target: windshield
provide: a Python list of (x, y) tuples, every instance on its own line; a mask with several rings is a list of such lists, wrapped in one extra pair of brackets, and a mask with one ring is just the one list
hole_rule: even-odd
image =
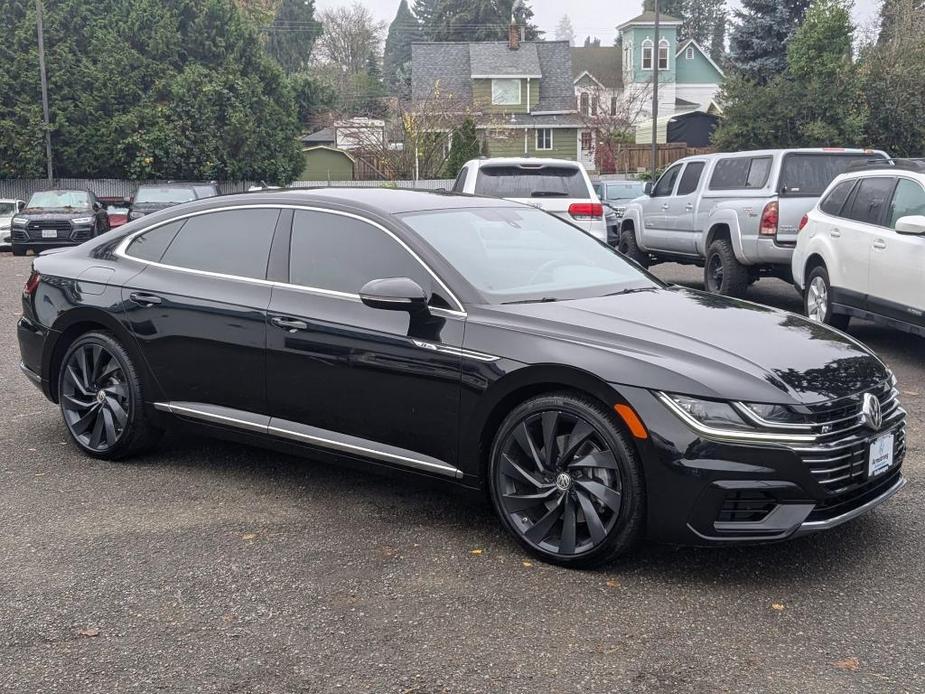
[(110, 215), (128, 215), (128, 208), (119, 206), (113, 206), (111, 205), (106, 208), (107, 213)]
[(16, 207), (15, 203), (7, 202), (0, 202), (0, 217), (4, 217), (13, 215), (16, 211)]
[(402, 216), (403, 220), (441, 255), (492, 303), (511, 303), (529, 301), (545, 301), (598, 296), (634, 289), (647, 289), (662, 286), (615, 251), (573, 226), (539, 210), (527, 208), (508, 208), (472, 208), (411, 213)]
[(483, 166), (479, 170), (474, 192), (479, 195), (507, 198), (534, 198), (551, 197), (574, 198), (589, 198), (591, 194), (585, 181), (578, 168), (573, 166), (544, 166), (536, 168), (524, 168), (516, 166)]
[(835, 178), (846, 171), (850, 165), (884, 157), (880, 153), (831, 154), (802, 153), (785, 154), (780, 177), (780, 191), (782, 195), (794, 197), (819, 197)]
[(31, 197), (28, 206), (30, 208), (44, 208), (48, 209), (67, 208), (77, 208), (79, 209), (90, 208), (90, 200), (87, 192), (77, 191), (44, 191), (35, 193)]
[(189, 188), (172, 186), (140, 186), (133, 201), (137, 203), (180, 203), (197, 199), (193, 189)]
[(638, 197), (642, 195), (644, 191), (644, 184), (640, 182), (628, 182), (624, 183), (608, 183), (606, 198), (609, 200), (630, 200)]

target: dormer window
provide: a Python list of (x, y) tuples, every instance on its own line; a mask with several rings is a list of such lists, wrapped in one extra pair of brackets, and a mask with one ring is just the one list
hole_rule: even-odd
[(653, 70), (654, 50), (654, 43), (649, 39), (645, 39), (642, 43), (642, 70)]
[(658, 62), (658, 70), (669, 70), (669, 51), (670, 43), (665, 39), (661, 39), (659, 43)]
[(492, 91), (491, 101), (493, 105), (521, 105), (521, 83), (520, 79), (492, 79), (491, 85)]

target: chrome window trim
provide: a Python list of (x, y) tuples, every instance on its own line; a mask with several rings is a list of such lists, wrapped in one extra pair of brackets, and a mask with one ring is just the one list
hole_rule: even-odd
[(252, 203), (250, 204), (232, 205), (187, 213), (161, 221), (131, 234), (121, 241), (113, 252), (116, 256), (156, 267), (216, 278), (282, 288), (290, 288), (324, 296), (360, 301), (359, 294), (355, 294), (322, 288), (233, 275), (166, 264), (134, 257), (126, 253), (127, 248), (136, 237), (168, 224), (207, 214), (230, 211), (250, 209), (287, 209), (332, 214), (354, 219), (367, 224), (385, 233), (403, 248), (437, 283), (447, 294), (458, 309), (435, 309), (455, 317), (466, 317), (467, 313), (462, 303), (444, 282), (414, 250), (387, 228), (379, 223), (354, 213), (307, 205), (300, 205), (289, 203)]

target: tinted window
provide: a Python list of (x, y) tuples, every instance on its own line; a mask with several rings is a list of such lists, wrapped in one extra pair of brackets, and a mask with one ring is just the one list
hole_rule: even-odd
[(783, 160), (779, 184), (781, 195), (796, 197), (802, 196), (813, 197), (821, 195), (832, 181), (839, 175), (843, 173), (854, 163), (862, 162), (881, 157), (865, 154), (786, 154)]
[(206, 214), (188, 219), (161, 259), (164, 264), (218, 273), (258, 279), (265, 279), (270, 247), (274, 231), (280, 212), (275, 209), (247, 209)]
[(669, 169), (660, 177), (653, 190), (652, 197), (658, 197), (668, 196), (672, 193), (676, 181), (681, 170), (681, 165), (677, 165)]
[(464, 189), (468, 171), (468, 167), (463, 167), (460, 171), (454, 184), (453, 189), (454, 192), (460, 193), (464, 192)]
[(644, 184), (640, 182), (623, 182), (619, 183), (607, 183), (607, 198), (611, 200), (628, 200), (636, 198), (642, 195), (644, 191)]
[(158, 227), (135, 238), (129, 245), (125, 251), (127, 255), (152, 262), (159, 262), (163, 256), (165, 251), (183, 225), (185, 220)]
[(134, 198), (134, 203), (180, 203), (190, 201), (196, 199), (195, 191), (192, 188), (172, 186), (140, 186)]
[(883, 177), (863, 179), (857, 187), (851, 201), (842, 216), (864, 223), (875, 224), (881, 224), (884, 208), (895, 182), (895, 178)]
[(44, 191), (34, 193), (31, 197), (28, 206), (30, 208), (45, 208), (50, 209), (67, 208), (85, 209), (91, 207), (91, 199), (88, 193), (83, 191)]
[(704, 162), (694, 162), (687, 165), (681, 178), (676, 195), (687, 195), (696, 191), (698, 187), (700, 179), (704, 166)]
[(590, 193), (583, 177), (577, 167), (555, 166), (547, 166), (539, 168), (522, 168), (518, 166), (488, 166), (479, 169), (474, 194), (508, 198), (553, 197), (580, 198), (588, 198)]
[(895, 230), (897, 220), (905, 216), (920, 215), (925, 215), (925, 192), (919, 184), (907, 179), (900, 179), (896, 188), (890, 210), (889, 226)]
[(827, 195), (820, 205), (820, 209), (827, 214), (839, 217), (844, 204), (854, 187), (856, 180), (848, 180), (840, 183)]
[(290, 258), (290, 282), (299, 285), (355, 294), (368, 282), (375, 279), (398, 277), (408, 277), (417, 282), (427, 291), (432, 290), (432, 280), (424, 268), (394, 239), (380, 229), (360, 220), (338, 215), (316, 212), (296, 211), (293, 223)]
[(736, 157), (718, 160), (711, 178), (709, 186), (711, 190), (756, 189), (761, 188), (766, 184), (772, 163), (772, 157)]

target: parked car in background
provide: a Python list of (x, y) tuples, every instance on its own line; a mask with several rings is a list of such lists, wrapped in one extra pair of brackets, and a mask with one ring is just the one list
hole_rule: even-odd
[(472, 160), (466, 163), (458, 175), (453, 187), (453, 192), (502, 198), (527, 204), (546, 211), (574, 224), (602, 241), (607, 243), (607, 229), (604, 214), (604, 208), (593, 188), (587, 172), (580, 163), (566, 160), (530, 158), (487, 158)]
[(887, 155), (878, 151), (836, 148), (768, 150), (698, 156), (682, 159), (667, 169), (656, 182), (646, 184), (646, 195), (627, 205), (621, 227), (619, 250), (645, 266), (661, 262), (676, 262), (703, 266), (706, 291), (740, 297), (744, 295), (749, 285), (765, 275), (791, 281), (791, 260), (801, 218), (810, 210), (831, 181), (853, 164), (875, 158), (886, 159)]
[(859, 165), (835, 180), (815, 207), (803, 219), (792, 261), (794, 283), (803, 292), (805, 313), (812, 319), (845, 330), (852, 316), (873, 320), (925, 337), (925, 162), (914, 160), (887, 160)]
[(605, 208), (605, 215), (608, 233), (608, 243), (615, 247), (619, 245), (620, 223), (625, 211), (625, 207), (627, 203), (644, 194), (644, 183), (640, 181), (621, 181), (598, 181), (593, 184), (594, 189)]
[(905, 416), (892, 373), (872, 352), (846, 335), (790, 313), (680, 287), (669, 287), (576, 227), (541, 211), (505, 200), (401, 190), (341, 189), (249, 193), (190, 203), (118, 230), (85, 246), (37, 258), (24, 288), (18, 333), (23, 373), (60, 407), (63, 430), (80, 452), (102, 459), (126, 459), (155, 444), (164, 428), (182, 422), (214, 435), (329, 460), (339, 458), (444, 479), (487, 494), (503, 526), (531, 553), (566, 566), (592, 566), (619, 556), (645, 537), (678, 544), (719, 545), (777, 541), (835, 527), (886, 501), (904, 486)]
[(216, 183), (168, 182), (162, 183), (140, 185), (130, 202), (128, 218), (130, 221), (169, 207), (194, 200), (219, 196), (221, 193)]
[(17, 199), (0, 199), (0, 250), (10, 250), (12, 241), (11, 238), (11, 221), (14, 215), (21, 211), (25, 206), (25, 202)]
[(104, 206), (108, 216), (111, 230), (117, 228), (128, 222), (129, 206), (129, 200), (123, 197), (115, 196), (100, 196), (99, 199)]
[(108, 217), (102, 204), (92, 192), (79, 190), (48, 190), (34, 193), (25, 207), (13, 217), (11, 223), (13, 255), (25, 255), (29, 249), (37, 253), (48, 248), (77, 245), (109, 230)]

